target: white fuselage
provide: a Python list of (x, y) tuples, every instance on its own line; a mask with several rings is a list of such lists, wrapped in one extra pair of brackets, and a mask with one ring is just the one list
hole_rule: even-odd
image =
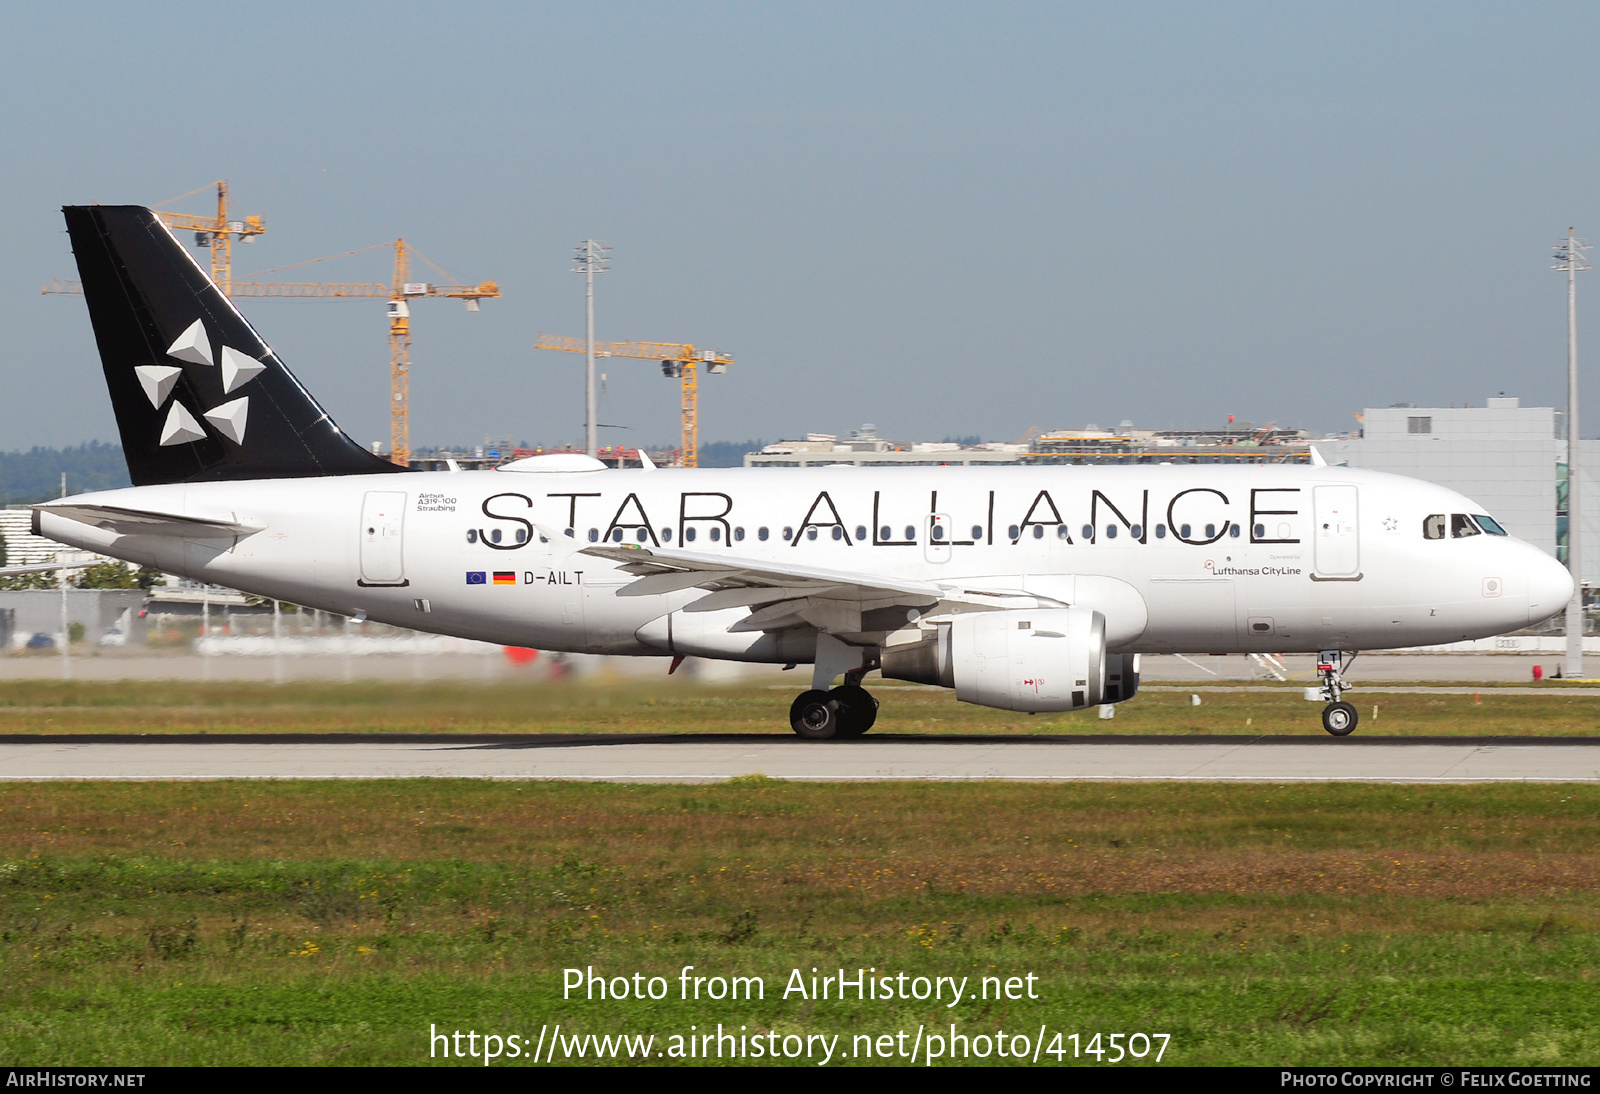
[(686, 618), (680, 609), (704, 593), (693, 588), (647, 596), (616, 595), (634, 579), (614, 562), (575, 552), (596, 542), (634, 543), (882, 577), (1093, 607), (1106, 615), (1108, 646), (1124, 652), (1266, 652), (1393, 648), (1489, 636), (1535, 623), (1563, 609), (1573, 587), (1565, 569), (1547, 554), (1509, 535), (1423, 536), (1426, 517), (1485, 512), (1460, 494), (1420, 481), (1344, 468), (1296, 466), (1139, 465), (984, 468), (606, 470), (568, 473), (511, 470), (173, 484), (99, 493), (69, 500), (251, 525), (262, 530), (232, 539), (117, 534), (44, 510), (39, 530), (52, 539), (207, 582), (343, 614), (491, 642), (556, 650), (645, 655), (684, 652), (751, 660), (809, 661), (805, 646), (726, 633), (747, 608)]

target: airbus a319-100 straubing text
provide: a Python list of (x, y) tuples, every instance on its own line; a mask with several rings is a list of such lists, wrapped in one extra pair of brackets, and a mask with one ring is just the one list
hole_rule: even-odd
[(1355, 708), (1342, 700), (1341, 651), (1402, 647), (1490, 636), (1546, 619), (1567, 605), (1573, 581), (1558, 561), (1510, 535), (1472, 500), (1439, 486), (1385, 474), (1324, 466), (1181, 465), (788, 469), (611, 469), (580, 454), (539, 455), (487, 471), (407, 472), (348, 439), (149, 209), (91, 205), (64, 209), (134, 487), (71, 497), (35, 507), (38, 533), (78, 547), (263, 596), (436, 633), (545, 650), (813, 665), (811, 685), (791, 706), (792, 729), (812, 740), (856, 736), (871, 728), (878, 702), (860, 685), (866, 672), (953, 688), (959, 700), (1017, 711), (1071, 711), (1135, 696), (1140, 653), (1318, 652), (1328, 731), (1344, 735), (1356, 726)]

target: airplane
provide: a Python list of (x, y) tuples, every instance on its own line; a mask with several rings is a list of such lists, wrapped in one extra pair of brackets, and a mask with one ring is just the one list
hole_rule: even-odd
[(256, 595), (428, 632), (543, 650), (671, 659), (672, 670), (687, 656), (812, 667), (811, 684), (790, 706), (791, 729), (808, 740), (857, 738), (874, 724), (879, 703), (861, 684), (866, 673), (953, 689), (957, 700), (1012, 711), (1065, 713), (1134, 698), (1143, 653), (1317, 652), (1324, 729), (1342, 737), (1357, 727), (1342, 653), (1476, 639), (1535, 624), (1564, 609), (1575, 587), (1567, 569), (1453, 490), (1399, 476), (1326, 465), (1137, 465), (752, 469), (616, 469), (577, 453), (540, 454), (489, 470), (424, 472), (398, 467), (349, 439), (148, 208), (90, 205), (63, 208), (133, 485), (35, 505), (34, 531), (72, 546)]

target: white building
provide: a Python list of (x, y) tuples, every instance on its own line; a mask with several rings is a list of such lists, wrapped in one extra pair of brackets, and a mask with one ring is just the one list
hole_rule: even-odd
[[(1328, 462), (1406, 475), (1445, 485), (1481, 503), (1509, 531), (1555, 556), (1558, 552), (1558, 484), (1564, 477), (1566, 442), (1561, 429), (1564, 419), (1551, 407), (1522, 407), (1518, 398), (1502, 396), (1488, 399), (1486, 406), (1452, 408), (1400, 406), (1366, 409), (1362, 436), (1331, 441), (1320, 446)], [(1600, 440), (1582, 441), (1584, 553), (1582, 575), (1592, 588), (1600, 585)]]
[(31, 507), (0, 508), (0, 536), (5, 540), (8, 565), (25, 565), (55, 561), (58, 553), (69, 550), (76, 558), (85, 553), (32, 533), (32, 511)]

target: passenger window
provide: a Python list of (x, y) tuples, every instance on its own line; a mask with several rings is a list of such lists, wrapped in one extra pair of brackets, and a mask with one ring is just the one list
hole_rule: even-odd
[(518, 528), (516, 532), (516, 541), (520, 544), (526, 542), (528, 534), (526, 528)]
[(1206, 527), (1206, 535), (1207, 539), (1213, 539), (1217, 538), (1214, 524), (1208, 524)]
[(879, 539), (886, 541), (890, 539), (892, 534), (889, 526), (882, 526), (879, 531)]
[(620, 528), (612, 529), (611, 538), (614, 542), (621, 542), (623, 538), (623, 530)]
[(1180, 537), (1186, 540), (1191, 537), (1191, 527), (1188, 523), (1181, 526), (1179, 533)]
[(687, 541), (691, 542), (695, 540), (698, 531), (693, 527), (688, 527), (683, 534), (683, 538)]
[(835, 525), (832, 528), (831, 536), (836, 541), (843, 539), (844, 530), (841, 526)]
[(740, 541), (742, 542), (745, 537), (745, 531), (743, 527), (739, 526), (734, 529), (733, 537), (736, 541)]
[(1014, 541), (1018, 540), (1020, 537), (1020, 531), (1019, 527), (1015, 525), (1008, 526), (1008, 538)]
[(1163, 524), (1158, 524), (1156, 528), (1156, 537), (1159, 539), (1164, 539), (1167, 534), (1167, 527)]
[(1084, 540), (1092, 542), (1094, 533), (1092, 525), (1085, 524), (1082, 529), (1082, 533)]
[(945, 534), (945, 529), (940, 525), (934, 525), (931, 534), (934, 541), (943, 541)]
[(760, 526), (757, 533), (759, 541), (766, 541), (769, 537), (769, 529), (765, 526)]
[(1510, 534), (1496, 521), (1487, 515), (1475, 514), (1473, 518), (1481, 529), (1488, 534), (1504, 536)]
[(1141, 525), (1135, 524), (1130, 529), (1130, 534), (1134, 539), (1142, 538), (1143, 533), (1143, 529)]
[(1445, 538), (1446, 518), (1445, 514), (1432, 514), (1425, 517), (1423, 523), (1423, 535), (1426, 540), (1439, 540)]
[(984, 538), (983, 527), (974, 525), (972, 528), (971, 533), (971, 537), (975, 542)]
[(1451, 525), (1452, 538), (1464, 538), (1480, 534), (1479, 530), (1467, 514), (1452, 514)]
[(1238, 538), (1241, 533), (1240, 525), (1236, 523), (1232, 523), (1229, 527), (1229, 535), (1234, 538)]
[(1117, 527), (1114, 525), (1108, 525), (1105, 530), (1107, 539), (1114, 539), (1117, 535)]
[[(599, 531), (595, 528), (588, 529), (588, 540), (591, 542), (598, 542), (599, 536)], [(499, 537), (498, 529), (494, 534), (494, 538), (498, 541)]]
[(1066, 525), (1062, 524), (1057, 525), (1057, 534), (1059, 539), (1066, 540), (1070, 538), (1070, 534)]
[(713, 542), (720, 542), (721, 538), (721, 528), (718, 526), (713, 526), (709, 531), (710, 537)]
[(1044, 537), (1044, 529), (1043, 525), (1033, 525), (1033, 534), (1036, 539)]
[(648, 530), (642, 527), (636, 530), (636, 538), (638, 542), (643, 543), (647, 541), (648, 537)]
[(916, 539), (916, 528), (913, 526), (906, 526), (905, 533), (905, 539), (909, 542), (914, 542)]
[(785, 542), (790, 541), (793, 537), (793, 529), (789, 526), (785, 526), (782, 532), (782, 537)]
[(473, 544), (477, 542), (477, 531), (474, 529), (468, 529), (466, 533), (466, 539), (469, 544)]
[(808, 540), (815, 540), (818, 535), (818, 529), (815, 527), (810, 527), (806, 529)]
[(863, 526), (858, 526), (856, 530), (856, 537), (857, 541), (864, 541), (867, 537), (867, 529)]
[[(492, 529), (490, 533), (490, 538), (492, 542), (499, 543), (503, 537), (500, 529)], [(591, 541), (595, 538), (591, 532)]]
[(660, 537), (662, 542), (670, 542), (672, 538), (672, 529), (669, 527), (663, 527), (660, 532)]

